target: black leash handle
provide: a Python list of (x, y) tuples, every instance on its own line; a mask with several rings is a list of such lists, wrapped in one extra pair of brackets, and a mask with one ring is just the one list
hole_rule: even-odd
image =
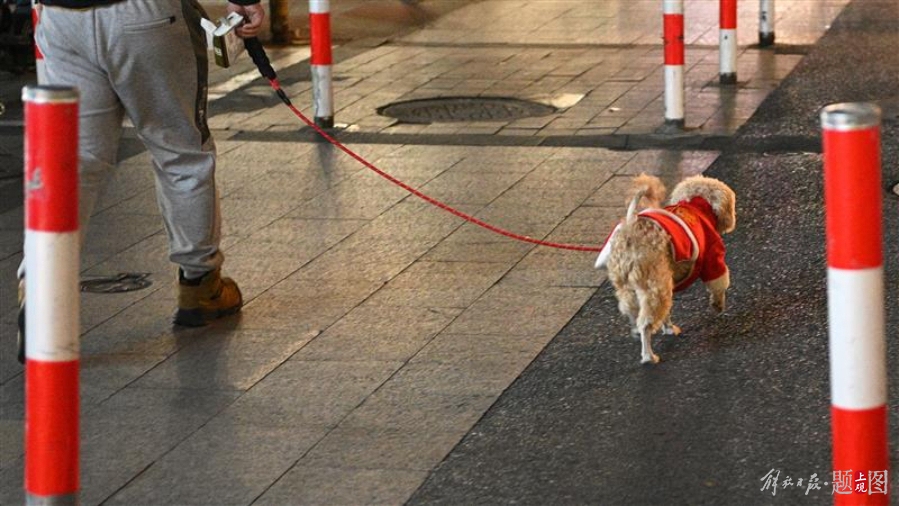
[(261, 43), (257, 37), (243, 39), (246, 50), (262, 76), (271, 81), (277, 79), (277, 76)]
[(267, 79), (278, 96), (286, 105), (291, 106), (291, 102), (284, 91), (280, 87), (275, 70), (274, 70), (266, 53), (261, 43), (258, 38), (254, 37), (244, 39), (244, 44), (248, 53), (261, 75)]

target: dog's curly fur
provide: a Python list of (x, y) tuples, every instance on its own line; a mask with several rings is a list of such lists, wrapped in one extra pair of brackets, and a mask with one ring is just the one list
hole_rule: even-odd
[[(629, 318), (633, 335), (642, 341), (642, 362), (658, 363), (659, 357), (653, 353), (651, 343), (652, 335), (661, 329), (666, 334), (680, 334), (680, 329), (671, 323), (670, 317), (676, 280), (681, 280), (691, 272), (691, 262), (675, 262), (669, 235), (651, 220), (637, 218), (637, 209), (641, 203), (646, 207), (660, 207), (665, 197), (665, 187), (658, 178), (642, 174), (634, 180), (634, 191), (627, 214), (612, 243), (607, 265), (609, 279), (614, 285), (620, 312)], [(718, 180), (702, 176), (693, 176), (682, 181), (672, 191), (670, 203), (675, 203), (699, 196), (709, 202), (717, 218), (717, 230), (720, 234), (732, 232), (736, 226), (735, 194), (727, 185)], [(728, 277), (721, 282), (708, 285), (711, 306), (720, 313), (725, 308), (725, 292), (730, 281)]]

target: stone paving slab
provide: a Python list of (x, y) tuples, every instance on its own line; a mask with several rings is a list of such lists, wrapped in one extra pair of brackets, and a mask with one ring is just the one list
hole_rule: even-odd
[[(0, 292), (0, 321), (10, 323), (13, 321), (7, 317), (17, 306), (17, 284), (8, 282), (2, 284), (2, 288)], [(18, 267), (22, 260), (22, 247), (23, 239), (21, 236), (18, 241), (17, 252), (0, 261), (0, 272), (5, 280), (15, 279)], [(24, 218), (21, 223), (24, 223)]]
[(429, 392), (411, 388), (407, 385), (402, 386), (394, 381), (382, 387), (340, 424), (346, 428), (362, 430), (368, 427), (377, 427), (381, 429), (419, 433), (426, 433), (430, 430), (442, 433), (459, 433), (468, 429), (496, 399), (496, 394)]
[(402, 366), (402, 362), (375, 361), (366, 356), (353, 361), (315, 361), (293, 360), (285, 363), (221, 414), (222, 419), (249, 426), (262, 427), (292, 427), (298, 425), (322, 428), (322, 435), (337, 425), (397, 370)]
[(377, 360), (404, 361), (412, 357), (460, 312), (456, 309), (447, 308), (441, 309), (425, 308), (391, 307), (388, 311), (382, 306), (361, 306), (348, 314), (297, 354), (299, 360), (352, 360), (362, 357)]
[[(596, 254), (591, 252), (578, 252), (537, 248), (532, 250), (517, 264), (515, 269), (507, 274), (503, 279), (503, 283), (527, 286), (578, 287), (597, 287), (606, 279), (596, 272), (585, 271), (583, 266), (595, 261)], [(617, 222), (618, 216), (610, 221), (590, 220), (586, 228), (590, 230), (611, 230)], [(571, 236), (558, 235), (555, 231), (548, 239), (568, 242), (572, 240)], [(587, 234), (596, 237), (592, 232)]]
[(303, 279), (290, 278), (271, 288), (249, 303), (242, 310), (243, 316), (237, 324), (238, 329), (258, 329), (289, 332), (305, 331), (318, 332), (334, 323), (364, 300), (376, 292), (384, 284), (380, 281)]
[(521, 356), (534, 356), (541, 348), (541, 337), (537, 335), (479, 334), (452, 334), (444, 331), (431, 342), (414, 358), (411, 362), (424, 361), (440, 363), (458, 363), (501, 360), (510, 355), (514, 360)]
[[(269, 484), (278, 478), (294, 463), (296, 456), (309, 449), (321, 436), (320, 430), (297, 426), (278, 428), (236, 424), (226, 420), (216, 420), (197, 431), (113, 496), (107, 503), (119, 505), (150, 504), (189, 504), (244, 505), (250, 503), (267, 489)], [(213, 475), (207, 472), (211, 467), (217, 470)]]
[(466, 308), (508, 272), (510, 266), (500, 263), (474, 262), (426, 262), (418, 261), (391, 280), (367, 302), (372, 305), (383, 306), (389, 311), (391, 306), (404, 306), (424, 308)]
[(193, 339), (178, 353), (176, 360), (168, 360), (155, 366), (131, 385), (137, 388), (175, 388), (229, 390), (247, 390), (270, 373), (294, 353), (315, 337), (315, 332), (297, 334), (281, 332), (238, 330), (224, 335), (220, 334), (196, 343)]
[(427, 472), (389, 469), (368, 469), (320, 468), (303, 465), (299, 465), (293, 468), (253, 504), (260, 506), (280, 506), (291, 503), (304, 504), (400, 504), (413, 493), (426, 476)]

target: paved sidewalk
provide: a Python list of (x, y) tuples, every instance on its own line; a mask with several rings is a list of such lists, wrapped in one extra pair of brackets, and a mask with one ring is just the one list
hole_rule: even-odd
[[(587, 2), (579, 1), (491, 0), (461, 8), (415, 32), (334, 65), (335, 120), (351, 132), (372, 132), (388, 134), (493, 134), (523, 136), (654, 134), (664, 123), (664, 82), (662, 61), (660, 0)], [(770, 91), (795, 67), (810, 44), (814, 44), (848, 0), (778, 0), (776, 14), (777, 49), (757, 49), (758, 2), (740, 2), (739, 18), (738, 87), (718, 85), (718, 0), (688, 0), (685, 11), (686, 74), (686, 126), (694, 135), (732, 134), (749, 118)], [(419, 124), (407, 124), (376, 114), (377, 109), (396, 101), (442, 96), (500, 96), (543, 101), (574, 96), (582, 99), (553, 115), (511, 121)], [(297, 122), (274, 101), (267, 110), (218, 116), (210, 124), (215, 128), (235, 130), (293, 129)], [(288, 70), (282, 80), (295, 104), (311, 115), (312, 93), (307, 73), (297, 82)]]
[[(536, 247), (494, 235), (416, 200), (328, 145), (241, 137), (246, 133), (296, 130), (297, 122), (258, 81), (246, 86), (234, 75), (216, 74), (220, 99), (213, 103), (211, 124), (217, 130), (227, 272), (240, 283), (248, 303), (240, 315), (199, 331), (171, 328), (173, 268), (169, 263), (146, 152), (127, 157), (97, 210), (83, 256), (84, 276), (130, 271), (151, 273), (152, 288), (124, 294), (84, 294), (82, 314), (82, 499), (84, 504), (402, 504), (536, 356), (592, 296), (604, 278), (591, 267), (594, 255)], [(619, 217), (630, 176), (643, 171), (661, 175), (670, 185), (713, 164), (719, 153), (684, 149), (627, 151), (568, 147), (431, 145), (426, 134), (475, 133), (485, 137), (650, 133), (661, 123), (659, 66), (658, 1), (610, 1), (582, 17), (585, 2), (494, 1), (471, 4), (400, 40), (354, 56), (336, 66), (338, 119), (356, 132), (419, 134), (422, 142), (351, 145), (353, 149), (401, 179), (492, 224), (537, 238), (595, 245)], [(691, 90), (686, 122), (704, 134), (734, 132), (802, 56), (742, 48), (739, 73), (744, 84), (731, 91), (710, 83), (718, 73), (715, 53), (717, 2), (687, 2)], [(15, 303), (13, 273), (21, 258), (21, 205), (0, 215), (0, 504), (22, 502), (23, 375), (13, 358)], [(407, 126), (374, 114), (374, 109), (396, 99), (459, 93), (545, 94), (584, 94), (575, 107), (533, 123)], [(813, 44), (846, 1), (779, 1), (778, 40), (795, 45)], [(296, 104), (311, 103), (300, 54), (288, 48), (275, 55)], [(755, 13), (742, 11), (743, 43), (755, 42)]]

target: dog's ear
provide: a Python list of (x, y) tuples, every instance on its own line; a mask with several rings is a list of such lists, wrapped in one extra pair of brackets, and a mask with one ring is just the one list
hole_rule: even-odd
[(722, 194), (719, 198), (715, 209), (718, 221), (717, 226), (718, 232), (723, 234), (732, 232), (735, 228), (736, 224), (735, 201), (736, 199), (735, 192), (722, 183)]

